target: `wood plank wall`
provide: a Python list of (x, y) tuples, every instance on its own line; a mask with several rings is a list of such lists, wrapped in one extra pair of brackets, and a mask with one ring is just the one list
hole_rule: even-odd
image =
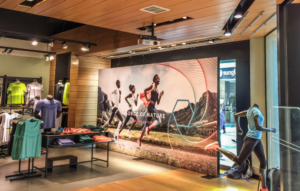
[[(75, 95), (77, 95), (76, 101), (75, 122), (75, 127), (77, 128), (83, 125), (96, 125), (97, 117), (97, 108), (98, 86), (98, 70), (101, 69), (111, 68), (111, 61), (107, 59), (101, 59), (86, 57), (79, 56), (78, 59), (79, 62), (78, 67), (77, 94), (72, 92), (72, 99), (75, 99)], [(73, 109), (72, 112), (73, 114)]]
[(54, 56), (54, 60), (50, 61), (50, 76), (49, 89), (48, 93), (49, 95), (53, 95), (54, 97), (54, 90), (55, 82), (55, 78), (56, 62), (56, 56)]

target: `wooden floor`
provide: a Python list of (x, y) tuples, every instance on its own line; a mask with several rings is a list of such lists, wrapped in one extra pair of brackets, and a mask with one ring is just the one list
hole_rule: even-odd
[(181, 169), (165, 172), (142, 177), (115, 182), (87, 188), (78, 190), (76, 191), (96, 191), (100, 190), (111, 191), (256, 191), (257, 188), (257, 181), (254, 181), (256, 184), (252, 184), (244, 180), (232, 180), (225, 178), (215, 178), (210, 180), (200, 177), (204, 175), (186, 170)]

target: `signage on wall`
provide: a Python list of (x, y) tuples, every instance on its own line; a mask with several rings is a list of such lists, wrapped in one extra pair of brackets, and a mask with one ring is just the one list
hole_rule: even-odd
[(230, 67), (232, 68), (221, 68), (220, 71), (220, 79), (235, 79), (236, 77), (236, 68), (234, 67)]

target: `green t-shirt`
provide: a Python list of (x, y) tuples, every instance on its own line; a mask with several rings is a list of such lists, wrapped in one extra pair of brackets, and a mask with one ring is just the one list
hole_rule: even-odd
[(26, 91), (26, 85), (23, 83), (17, 83), (13, 82), (15, 83), (10, 83), (8, 88), (7, 90), (7, 94), (9, 94), (7, 102), (7, 104), (24, 104), (24, 95)]
[(65, 105), (69, 105), (69, 93), (70, 83), (68, 82), (66, 82), (63, 96), (63, 102), (61, 102)]

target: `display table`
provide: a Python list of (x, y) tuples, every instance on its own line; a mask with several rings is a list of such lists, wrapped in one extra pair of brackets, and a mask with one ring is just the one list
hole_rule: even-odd
[[(42, 135), (42, 147), (46, 149), (45, 166), (44, 168), (39, 168), (35, 166), (32, 166), (36, 169), (41, 171), (45, 173), (45, 178), (47, 178), (48, 172), (46, 172), (50, 169), (51, 170), (56, 167), (75, 165), (82, 163), (88, 163), (88, 162), (92, 163), (95, 161), (102, 161), (107, 163), (107, 168), (109, 165), (109, 143), (114, 141), (104, 142), (99, 142), (84, 144), (80, 143), (76, 143), (73, 145), (68, 145), (64, 146), (56, 145), (53, 143), (58, 139), (69, 139), (74, 141), (75, 142), (77, 136), (82, 135), (87, 135), (91, 137), (95, 136), (96, 135), (103, 135), (109, 137), (109, 132), (104, 132), (106, 133), (96, 133), (76, 134), (68, 134), (48, 135)], [(91, 154), (91, 160), (87, 161), (83, 161), (74, 163), (70, 163), (62, 165), (53, 166), (49, 166), (48, 161), (49, 152), (49, 148), (57, 149), (61, 148), (70, 147), (79, 147), (86, 146), (88, 145), (92, 145)], [(94, 158), (93, 153), (94, 155), (94, 144), (102, 144), (104, 143), (108, 144), (107, 145), (107, 160), (103, 160), (98, 158)]]

